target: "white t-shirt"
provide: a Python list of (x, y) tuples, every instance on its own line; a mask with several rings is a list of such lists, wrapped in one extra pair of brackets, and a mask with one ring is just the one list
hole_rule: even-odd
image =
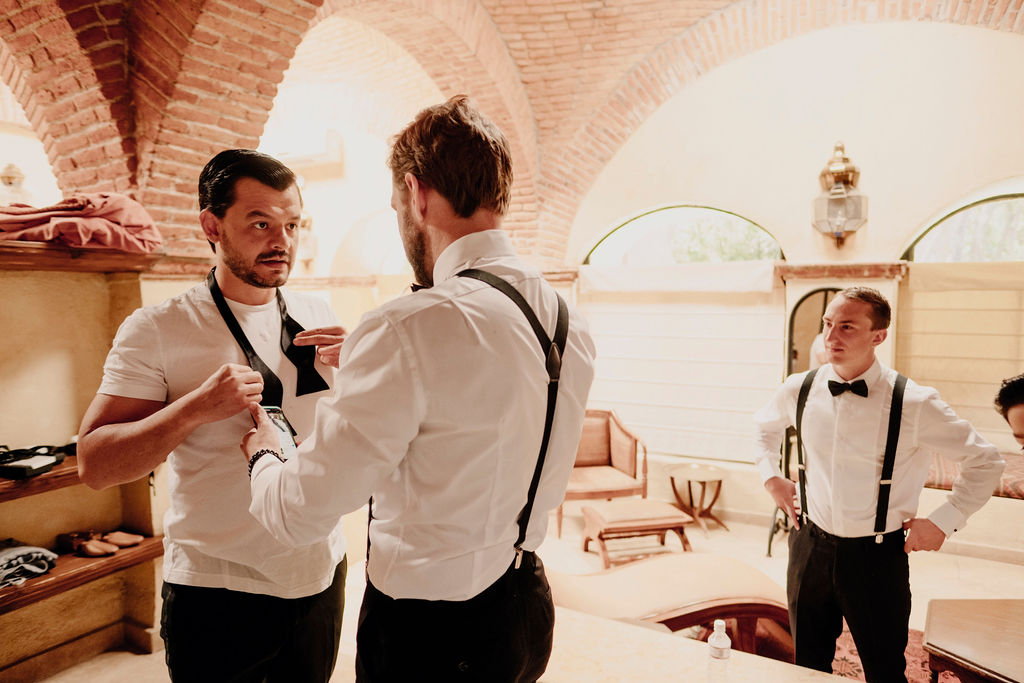
[[(164, 519), (164, 579), (170, 583), (227, 589), (292, 598), (317, 594), (329, 585), (346, 549), (340, 519), (325, 539), (293, 549), (278, 542), (248, 513), (249, 483), (238, 443), (253, 423), (247, 410), (232, 417), (200, 426), (167, 456), (170, 503)], [(122, 323), (107, 358), (99, 393), (171, 403), (197, 387), (225, 363), (249, 364), (220, 315), (205, 283), (160, 304), (137, 310)], [(311, 434), (316, 400), (331, 395), (331, 390), (295, 397), (296, 369), (280, 349), (281, 320), (276, 300), (264, 305), (250, 306), (227, 300), (255, 352), (276, 373), (284, 388), (283, 409), (300, 440)], [(337, 324), (337, 319), (325, 301), (283, 290), (289, 315), (306, 328)], [(316, 361), (316, 370), (333, 387), (334, 369)]]

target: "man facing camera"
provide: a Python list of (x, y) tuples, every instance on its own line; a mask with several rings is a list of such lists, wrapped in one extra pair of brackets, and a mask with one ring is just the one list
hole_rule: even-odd
[[(767, 490), (792, 523), (786, 584), (796, 664), (830, 673), (837, 640), (845, 617), (869, 682), (905, 681), (905, 659), (911, 603), (908, 552), (936, 549), (988, 500), (1005, 466), (997, 450), (951, 410), (934, 389), (921, 386), (878, 363), (874, 349), (886, 339), (891, 313), (889, 303), (874, 288), (854, 287), (841, 291), (826, 308), (823, 331), (828, 363), (819, 369), (790, 376), (755, 417), (757, 440), (755, 459)], [(960, 472), (945, 503), (926, 517), (917, 517), (918, 499), (926, 481), (933, 452), (960, 463)], [(792, 424), (798, 431), (799, 488), (779, 471), (778, 456), (785, 431)]]
[(207, 163), (199, 178), (200, 223), (215, 252), (215, 268), (203, 283), (163, 303), (137, 310), (122, 323), (105, 364), (103, 381), (81, 424), (78, 447), (79, 475), (88, 486), (102, 488), (137, 480), (167, 461), (170, 502), (164, 521), (164, 576), (161, 629), (170, 676), (174, 681), (328, 681), (333, 670), (340, 637), (346, 567), (345, 541), (338, 523), (316, 540), (293, 547), (279, 542), (248, 514), (249, 486), (237, 477), (237, 444), (252, 425), (249, 403), (278, 406), (301, 439), (311, 433), (315, 401), (329, 395), (344, 333), (328, 305), (315, 298), (282, 290), (294, 264), (302, 204), (294, 173), (275, 159), (252, 150), (222, 151)]
[(357, 681), (463, 680), (534, 681), (543, 673), (551, 651), (554, 610), (542, 563), (534, 552), (545, 536), (549, 512), (561, 503), (572, 467), (593, 375), (594, 345), (581, 315), (565, 306), (539, 272), (520, 261), (501, 225), (511, 198), (512, 171), (509, 147), (504, 135), (462, 95), (423, 111), (395, 138), (389, 158), (399, 230), (420, 289), (368, 313), (344, 343), (335, 395), (318, 406), (314, 431), (291, 459), (283, 463), (271, 423), (257, 405), (253, 411), (259, 426), (242, 444), (251, 469), (251, 513), (281, 542), (300, 547), (324, 538), (342, 515), (363, 505), (371, 494), (367, 580), (357, 635)]

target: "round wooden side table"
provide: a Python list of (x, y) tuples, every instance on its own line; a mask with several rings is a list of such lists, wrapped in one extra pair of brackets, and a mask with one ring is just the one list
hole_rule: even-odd
[[(692, 463), (668, 468), (672, 490), (679, 507), (693, 517), (707, 536), (708, 528), (704, 520), (705, 518), (713, 520), (728, 531), (727, 525), (712, 512), (713, 506), (721, 494), (724, 471), (714, 466)], [(696, 505), (694, 501), (693, 483), (700, 484), (700, 495)], [(679, 484), (686, 481), (686, 501), (682, 496)], [(707, 501), (709, 484), (715, 484), (713, 495)]]

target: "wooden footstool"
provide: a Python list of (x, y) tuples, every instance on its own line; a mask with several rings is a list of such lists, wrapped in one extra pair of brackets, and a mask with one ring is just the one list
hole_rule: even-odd
[(660, 544), (664, 545), (667, 532), (672, 531), (678, 535), (686, 552), (692, 549), (683, 526), (694, 521), (692, 516), (665, 502), (637, 498), (611, 501), (583, 507), (582, 512), (584, 517), (583, 548), (584, 552), (588, 551), (590, 540), (596, 541), (604, 567), (608, 568), (611, 564), (606, 544), (607, 539), (613, 539), (651, 535), (658, 535)]

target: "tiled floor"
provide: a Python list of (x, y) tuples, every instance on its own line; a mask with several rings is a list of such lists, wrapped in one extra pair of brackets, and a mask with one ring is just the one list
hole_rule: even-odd
[[(923, 631), (927, 602), (934, 598), (992, 598), (1007, 597), (1024, 598), (1024, 566), (1008, 564), (939, 552), (935, 553), (915, 553), (910, 560), (914, 604), (910, 627)], [(784, 535), (777, 536), (773, 545), (773, 557), (766, 557), (767, 527), (726, 521), (731, 529), (725, 530), (712, 523), (707, 536), (697, 527), (686, 531), (695, 552), (723, 554), (742, 560), (756, 567), (781, 584), (785, 584), (786, 546)], [(49, 683), (163, 683), (168, 680), (161, 652), (149, 655), (109, 652), (48, 679)], [(582, 553), (580, 539), (582, 520), (578, 513), (579, 508), (567, 506), (563, 538), (555, 538), (552, 522), (551, 532), (539, 552), (548, 567), (564, 573), (575, 574), (599, 571), (602, 564), (596, 552)], [(332, 683), (346, 683), (353, 680), (352, 665), (355, 652), (355, 626), (363, 585), (363, 564), (354, 551), (351, 555), (340, 659)], [(633, 552), (681, 552), (679, 540), (670, 535), (666, 550), (644, 539), (624, 539), (609, 545), (621, 557)], [(348, 527), (355, 531), (350, 536), (350, 548), (355, 550), (364, 546), (357, 533), (366, 519), (355, 512)]]

